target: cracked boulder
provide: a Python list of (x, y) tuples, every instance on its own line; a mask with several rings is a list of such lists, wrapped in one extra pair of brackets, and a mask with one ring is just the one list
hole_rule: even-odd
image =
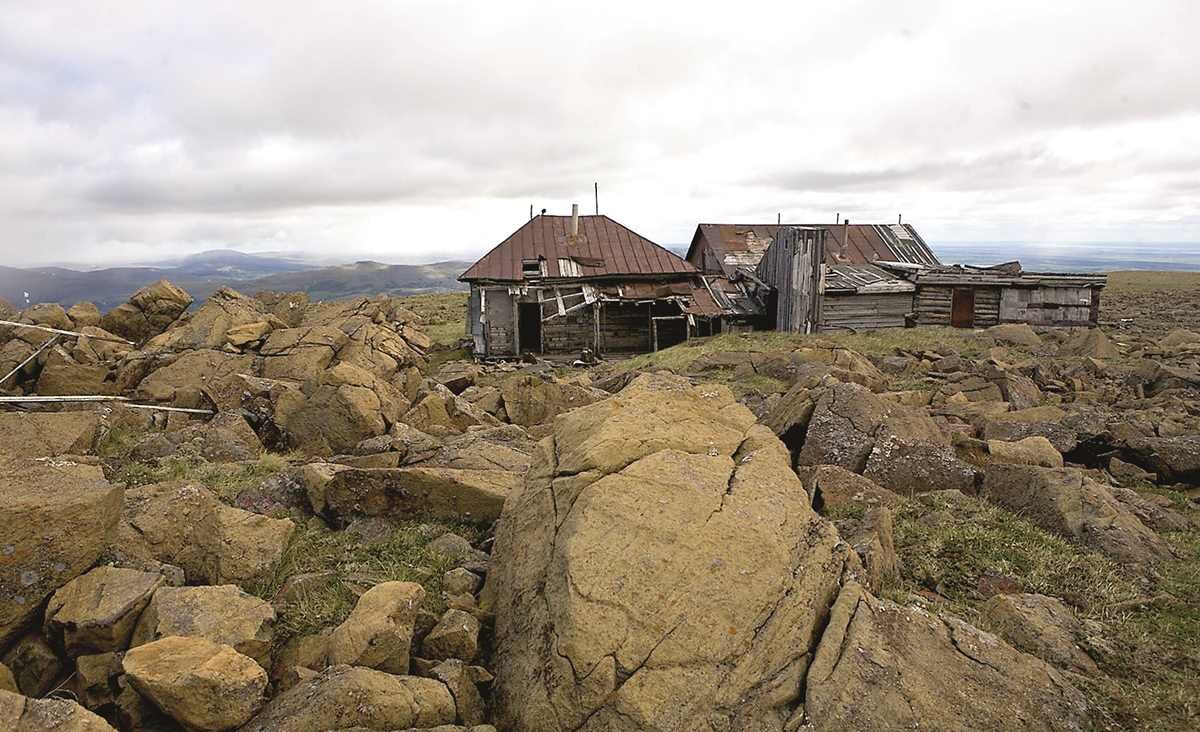
[(49, 634), (57, 640), (70, 656), (125, 650), (135, 625), (154, 592), (165, 582), (160, 574), (108, 566), (99, 566), (66, 584), (53, 595), (45, 611), (45, 625)]
[(1078, 644), (1089, 635), (1086, 626), (1062, 601), (1043, 594), (997, 594), (982, 607), (981, 616), (995, 632), (1017, 648), (1040, 658), (1060, 668), (1082, 674), (1095, 674), (1098, 670), (1097, 665)]
[(890, 440), (891, 445), (927, 444), (937, 446), (949, 445), (948, 440), (928, 414), (922, 410), (908, 408), (885, 399), (856, 384), (837, 384), (825, 390), (815, 404), (797, 460), (798, 465), (837, 465), (862, 474), (877, 443)]
[(258, 353), (263, 357), (262, 377), (274, 379), (289, 379), (301, 381), (318, 375), (329, 366), (340, 348), (346, 343), (347, 337), (340, 330), (324, 326), (307, 328), (289, 328), (272, 331)]
[(183, 353), (166, 365), (152, 371), (136, 385), (136, 394), (139, 398), (184, 407), (201, 407), (210, 404), (223, 411), (236, 411), (241, 405), (245, 384), (240, 375), (253, 373), (254, 356), (231, 354), (216, 350), (201, 349)]
[(277, 319), (265, 313), (258, 302), (228, 287), (222, 287), (212, 294), (196, 311), (174, 323), (170, 328), (147, 341), (145, 348), (151, 350), (183, 351), (194, 349), (220, 349), (228, 343), (231, 329), (237, 334), (243, 326), (251, 326), (266, 320), (274, 327), (283, 325)]
[(410, 404), (395, 386), (369, 372), (349, 363), (340, 362), (305, 381), (301, 390), (287, 390), (280, 393), (274, 405), (273, 421), (286, 436), (290, 445), (311, 455), (330, 455), (350, 452), (363, 440), (385, 434), (408, 408)]
[(100, 423), (98, 415), (93, 411), (70, 411), (66, 412), (0, 412), (0, 455), (8, 454), (30, 458), (42, 458), (68, 454), (80, 455), (90, 452), (96, 440)]
[(186, 291), (163, 279), (151, 285), (142, 288), (132, 295), (128, 302), (117, 306), (104, 316), (99, 324), (105, 330), (132, 341), (141, 342), (163, 332), (182, 315), (194, 301)]
[(41, 610), (45, 601), (57, 590), (93, 566), (115, 541), (121, 509), (122, 489), (107, 482), (100, 467), (55, 460), (33, 460), (11, 461), (0, 459), (0, 524), (5, 528), (0, 534), (0, 648), (5, 647)]
[(1066, 468), (1054, 469), (1023, 465), (993, 464), (986, 469), (982, 492), (987, 499), (1047, 530), (1123, 562), (1142, 565), (1156, 560), (1171, 559), (1173, 555), (1167, 542), (1145, 524), (1105, 486), (1092, 480), (1079, 470)]
[(510, 423), (527, 427), (547, 422), (559, 414), (607, 397), (607, 393), (597, 389), (554, 379), (546, 379), (532, 375), (515, 375), (502, 382), (499, 387)]
[(202, 584), (249, 584), (262, 578), (279, 559), (294, 529), (294, 523), (287, 519), (275, 519), (228, 506), (202, 485), (186, 483), (162, 483), (142, 486), (127, 491), (120, 531), (120, 547), (131, 556), (172, 564), (183, 569), (188, 582)]
[(354, 518), (364, 516), (412, 517), (425, 516), (486, 524), (498, 518), (506, 498), (521, 482), (522, 474), (501, 470), (473, 470), (421, 465), (397, 468), (357, 468), (328, 464), (311, 464), (305, 470), (305, 482), (312, 511), (339, 525), (344, 525)]
[(402, 422), (428, 434), (443, 437), (466, 432), (470, 427), (480, 425), (487, 427), (494, 427), (500, 424), (498, 419), (470, 402), (455, 395), (443, 385), (438, 384), (426, 394), (420, 395), (411, 409), (400, 418)]
[(231, 646), (240, 653), (252, 658), (265, 668), (270, 668), (276, 614), (272, 606), (232, 585), (206, 585), (194, 587), (161, 587), (154, 594), (133, 631), (130, 646), (135, 647), (169, 636), (197, 637)]
[(1086, 730), (1088, 720), (1086, 699), (1061, 672), (1039, 659), (1016, 650), (998, 638), (951, 616), (939, 617), (917, 607), (905, 607), (876, 597), (852, 582), (843, 589), (835, 604), (808, 674), (804, 707), (811, 727), (817, 730), (918, 729)]
[(800, 702), (801, 685), (846, 564), (855, 560), (832, 526), (816, 515), (780, 441), (722, 386), (694, 386), (676, 376), (642, 375), (614, 397), (559, 415), (524, 484), (506, 501), (481, 602), (495, 614), (495, 722), (499, 728), (552, 730), (731, 729), (781, 730)]

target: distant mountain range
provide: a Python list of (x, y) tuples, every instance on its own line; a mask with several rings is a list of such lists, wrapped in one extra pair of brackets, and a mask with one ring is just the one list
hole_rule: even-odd
[(60, 267), (17, 268), (0, 266), (0, 296), (19, 308), (38, 302), (57, 302), (66, 307), (83, 300), (91, 301), (104, 311), (127, 300), (131, 293), (163, 277), (185, 289), (199, 302), (221, 286), (228, 286), (251, 295), (260, 290), (305, 291), (312, 299), (334, 299), (383, 293), (399, 296), (429, 292), (467, 289), (455, 279), (470, 266), (469, 262), (450, 261), (419, 265), (391, 265), (369, 261), (333, 266), (318, 266), (285, 257), (251, 254), (230, 250), (213, 250), (189, 256), (160, 266), (128, 267), (82, 270)]

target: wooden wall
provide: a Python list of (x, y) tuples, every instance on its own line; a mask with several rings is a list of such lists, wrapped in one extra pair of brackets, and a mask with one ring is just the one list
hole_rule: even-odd
[(914, 302), (913, 293), (902, 293), (858, 294), (824, 294), (821, 310), (821, 326), (822, 330), (849, 329), (853, 330), (906, 326), (906, 316), (913, 311)]
[(484, 297), (486, 317), (484, 325), (484, 334), (487, 356), (507, 356), (515, 354), (516, 339), (515, 335), (516, 321), (516, 310), (513, 296), (508, 293), (507, 288), (485, 289)]
[(820, 314), (821, 298), (819, 293), (823, 260), (823, 231), (785, 227), (778, 230), (757, 269), (758, 277), (777, 292), (774, 326), (776, 330), (805, 333), (814, 331), (821, 322)]
[(1097, 324), (1099, 309), (1099, 289), (1082, 287), (1043, 287), (1032, 288), (1006, 288), (1002, 291), (1000, 303), (1000, 319), (1004, 322), (1026, 322), (1032, 325), (1057, 326), (1083, 326)]
[[(923, 285), (918, 287), (914, 301), (918, 325), (951, 325), (951, 307), (954, 287), (938, 285)], [(975, 286), (970, 288), (974, 290), (974, 327), (988, 327), (999, 323), (1000, 288)]]
[(585, 349), (593, 349), (595, 342), (595, 320), (593, 307), (589, 305), (542, 322), (542, 341), (544, 352), (552, 354), (576, 354)]
[(651, 351), (650, 304), (605, 302), (601, 304), (600, 319), (601, 353), (642, 353)]

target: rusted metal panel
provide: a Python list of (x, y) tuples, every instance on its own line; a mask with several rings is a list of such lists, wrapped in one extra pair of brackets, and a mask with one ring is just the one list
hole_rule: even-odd
[[(529, 221), (488, 253), (458, 278), (463, 281), (523, 282), (528, 280), (522, 270), (523, 262), (545, 259), (545, 280), (569, 277), (579, 279), (631, 276), (644, 277), (676, 276), (683, 277), (699, 273), (696, 267), (639, 234), (603, 215), (580, 217), (580, 236), (572, 238), (569, 232), (570, 216), (540, 215)], [(574, 266), (567, 271), (560, 269), (559, 259), (571, 260)]]

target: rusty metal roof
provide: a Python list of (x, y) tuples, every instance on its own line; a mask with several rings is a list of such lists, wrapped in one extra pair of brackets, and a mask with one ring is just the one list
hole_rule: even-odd
[[(878, 261), (893, 261), (939, 267), (940, 262), (914, 228), (908, 224), (893, 224), (889, 225), (863, 224), (835, 225), (815, 224), (825, 230), (825, 263), (858, 265), (871, 264)], [(700, 244), (705, 243), (720, 260), (724, 273), (730, 277), (738, 267), (755, 267), (778, 229), (779, 225), (713, 224), (698, 224), (687, 259), (694, 262)]]
[(523, 265), (544, 260), (544, 272), (539, 279), (571, 278), (576, 279), (623, 277), (651, 277), (669, 275), (694, 275), (699, 271), (691, 264), (671, 252), (604, 215), (580, 215), (578, 240), (569, 241), (570, 216), (539, 215), (530, 220), (473, 265), (458, 278), (463, 281), (480, 280), (511, 282), (524, 282)]
[(866, 264), (862, 265), (834, 264), (827, 267), (824, 286), (826, 292), (854, 292), (862, 294), (910, 292), (915, 291), (915, 285), (910, 281), (902, 278), (873, 265)]

